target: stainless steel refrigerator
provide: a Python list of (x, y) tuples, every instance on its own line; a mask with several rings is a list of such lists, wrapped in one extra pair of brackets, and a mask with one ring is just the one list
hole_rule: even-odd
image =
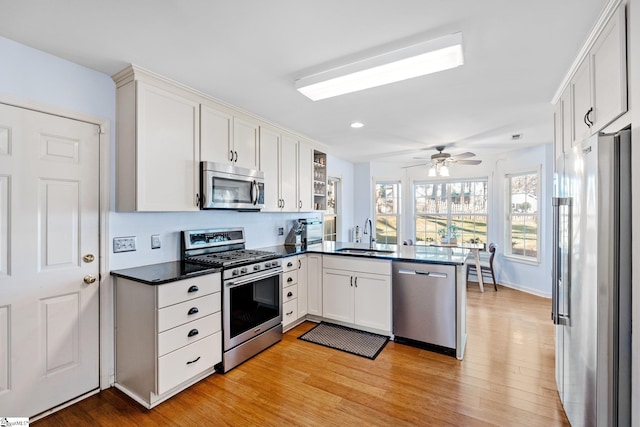
[(597, 135), (572, 148), (564, 157), (557, 159), (553, 205), (554, 214), (552, 316), (556, 331), (556, 380), (559, 394), (565, 411), (572, 426), (630, 426), (631, 379), (631, 131), (623, 130), (618, 133)]

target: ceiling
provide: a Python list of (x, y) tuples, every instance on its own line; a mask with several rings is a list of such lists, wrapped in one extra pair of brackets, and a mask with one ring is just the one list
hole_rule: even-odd
[[(367, 0), (161, 0), (0, 0), (0, 35), (110, 75), (132, 63), (175, 80), (328, 145), (334, 155), (353, 161), (393, 161), (410, 163), (415, 155), (433, 155), (435, 145), (446, 145), (453, 154), (464, 151), (480, 153), (504, 151), (553, 141), (553, 106), (549, 103), (605, 5), (606, 0), (550, 0), (528, 1), (498, 0), (403, 0), (399, 1)], [(463, 67), (338, 97), (314, 102), (294, 90), (294, 81), (326, 65), (391, 44), (445, 35), (459, 31), (463, 32), (465, 63)], [(366, 124), (362, 129), (349, 128), (354, 120)], [(512, 134), (522, 133), (521, 140), (511, 141)]]

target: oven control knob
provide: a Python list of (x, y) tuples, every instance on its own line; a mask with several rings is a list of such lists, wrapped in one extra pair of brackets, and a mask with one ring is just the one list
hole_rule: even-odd
[(240, 273), (245, 274), (249, 271), (248, 270), (247, 267), (242, 267), (240, 271)]
[(271, 267), (271, 263), (269, 262), (265, 262), (264, 264), (265, 268), (267, 268)]
[(272, 263), (272, 267), (278, 267), (280, 265), (278, 260), (274, 260)]
[(258, 264), (257, 264), (253, 266), (253, 270), (260, 270), (261, 266)]
[(233, 269), (235, 270), (232, 270), (232, 276), (237, 276), (239, 273), (237, 269)]

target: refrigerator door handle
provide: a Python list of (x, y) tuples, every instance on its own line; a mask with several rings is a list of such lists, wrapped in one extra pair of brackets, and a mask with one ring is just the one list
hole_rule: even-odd
[[(565, 289), (567, 289), (566, 295), (570, 298), (571, 274), (571, 253), (572, 249), (571, 245), (572, 219), (572, 198), (560, 198), (554, 197), (552, 201), (553, 209), (553, 249), (552, 254), (553, 258), (552, 265), (552, 274), (553, 278), (552, 285), (552, 319), (554, 324), (559, 325), (565, 325), (569, 324), (569, 313), (561, 313), (560, 304), (561, 299), (560, 290), (560, 283), (564, 283)], [(563, 259), (565, 256), (560, 245), (561, 235), (560, 212), (562, 206), (567, 206), (567, 224), (566, 237), (568, 235), (566, 253), (567, 264), (563, 270)], [(563, 281), (563, 275), (566, 280)]]

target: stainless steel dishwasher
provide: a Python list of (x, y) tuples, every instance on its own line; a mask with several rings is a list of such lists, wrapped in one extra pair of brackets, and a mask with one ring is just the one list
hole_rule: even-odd
[(393, 298), (393, 334), (396, 342), (423, 347), (428, 349), (455, 356), (456, 342), (456, 273), (455, 266), (422, 263), (400, 262), (392, 262), (393, 274), (392, 278)]

